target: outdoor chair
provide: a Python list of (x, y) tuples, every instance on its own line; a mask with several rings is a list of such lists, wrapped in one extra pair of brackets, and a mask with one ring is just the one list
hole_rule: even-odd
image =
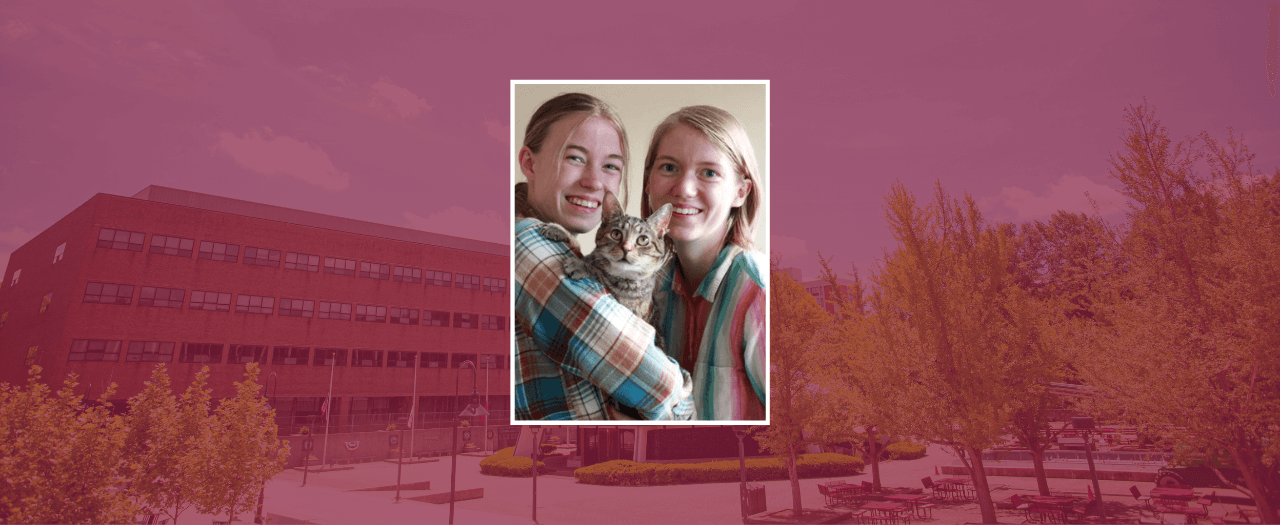
[(1136, 485), (1132, 485), (1129, 490), (1132, 495), (1133, 495), (1134, 499), (1141, 503), (1146, 510), (1150, 511), (1154, 511), (1152, 502), (1150, 496), (1143, 496)]
[(1026, 502), (1023, 502), (1021, 496), (1015, 493), (1011, 497), (1011, 501), (1015, 510), (1022, 511), (1025, 515), (1027, 521), (1032, 521), (1033, 517), (1030, 511), (1031, 507), (1030, 503)]
[(936, 498), (940, 498), (945, 501), (951, 499), (950, 495), (954, 495), (954, 491), (948, 487), (937, 485), (932, 481), (931, 477), (926, 477), (921, 480), (925, 488), (931, 491), (931, 494)]
[(1037, 503), (1033, 501), (1031, 504), (1031, 511), (1040, 517), (1039, 521), (1042, 523), (1067, 523), (1067, 513), (1060, 507), (1056, 505), (1050, 505), (1043, 503)]

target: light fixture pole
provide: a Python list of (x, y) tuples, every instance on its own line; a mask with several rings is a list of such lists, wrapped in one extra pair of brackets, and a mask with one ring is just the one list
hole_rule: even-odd
[[(265, 491), (265, 479), (260, 489), (260, 493), (254, 523), (260, 525), (264, 523), (263, 510)], [(275, 403), (275, 395), (278, 391), (279, 378), (275, 372), (271, 372), (266, 383), (270, 384), (273, 377), (275, 380), (274, 384), (275, 388), (269, 401), (267, 407), (267, 411), (271, 410)], [(275, 416), (272, 423), (276, 422)], [(264, 392), (268, 389), (264, 388)]]
[(739, 448), (740, 470), (740, 509), (744, 525), (748, 520), (748, 494), (746, 485), (745, 454), (744, 439), (749, 428), (748, 426), (740, 425), (736, 425), (732, 427), (738, 440)]
[(1104, 524), (1107, 522), (1102, 500), (1102, 494), (1099, 483), (1091, 450), (1092, 446), (1091, 434), (1095, 427), (1095, 423), (1093, 417), (1073, 417), (1071, 422), (1073, 427), (1084, 434), (1085, 438), (1084, 446), (1089, 469), (1095, 494), (1095, 498), (1094, 502), (1099, 516)]
[(539, 425), (533, 425), (529, 427), (533, 433), (533, 449), (531, 453), (532, 465), (532, 486), (533, 490), (532, 495), (533, 499), (532, 516), (532, 521), (537, 525), (537, 482), (538, 474), (537, 463), (541, 448), (541, 433), (542, 427)]
[(452, 525), (454, 521), (454, 506), (456, 498), (456, 472), (458, 423), (461, 417), (487, 416), (488, 412), (484, 407), (479, 405), (479, 395), (476, 388), (477, 382), (476, 365), (469, 360), (465, 360), (459, 367), (459, 371), (455, 376), (455, 394), (454, 403), (456, 408), (461, 370), (470, 367), (473, 371), (473, 390), (470, 403), (463, 411), (453, 418), (453, 435), (450, 500), (449, 524)]

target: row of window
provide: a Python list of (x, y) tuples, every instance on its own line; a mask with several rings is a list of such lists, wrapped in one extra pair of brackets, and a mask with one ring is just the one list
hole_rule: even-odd
[[(199, 249), (195, 252), (196, 240), (152, 233), (149, 253), (189, 258), (194, 253), (201, 259), (277, 268), (292, 270), (316, 272), (373, 279), (505, 293), (507, 289), (507, 279), (477, 276), (379, 263), (291, 252), (255, 247), (244, 247), (241, 259), (241, 245), (204, 241), (199, 242)], [(144, 247), (145, 233), (101, 228), (96, 247), (141, 252)], [(55, 253), (55, 263), (62, 259), (65, 243)], [(18, 279), (15, 273), (14, 285)]]
[[(286, 298), (280, 298), (278, 312), (276, 298), (238, 293), (235, 298), (235, 312), (266, 315), (276, 314), (283, 316), (398, 324), (449, 327), (451, 312)], [(131, 305), (135, 286), (123, 284), (89, 282), (82, 300), (87, 303), (122, 305)], [(182, 309), (186, 291), (181, 289), (141, 286), (138, 295), (138, 306)], [(192, 290), (187, 304), (189, 310), (230, 312), (232, 308), (232, 293)], [(506, 325), (504, 316), (452, 312), (453, 328), (504, 330)], [(49, 304), (47, 299), (41, 311)]]
[[(509, 356), (490, 354), (399, 351), (282, 346), (204, 343), (182, 343), (154, 341), (130, 341), (126, 348), (120, 340), (75, 339), (71, 347), (67, 361), (95, 361), (118, 362), (123, 349), (126, 362), (172, 362), (176, 352), (179, 363), (241, 364), (253, 362), (267, 364), (269, 355), (271, 365), (292, 365), (413, 368), (418, 362), (422, 368), (460, 368), (465, 361), (469, 361), (479, 368), (505, 368)], [(227, 359), (223, 359), (224, 347), (227, 351)]]

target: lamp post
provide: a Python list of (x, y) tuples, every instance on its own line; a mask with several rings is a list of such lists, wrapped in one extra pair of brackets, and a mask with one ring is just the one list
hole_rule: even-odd
[(748, 431), (749, 427), (744, 425), (736, 425), (732, 427), (738, 440), (739, 448), (740, 470), (740, 509), (744, 525), (748, 520), (748, 507), (746, 482), (745, 459), (745, 452), (744, 439)]
[(537, 479), (538, 475), (537, 464), (538, 456), (540, 456), (541, 444), (541, 439), (540, 439), (542, 427), (539, 425), (533, 425), (529, 427), (533, 433), (533, 448), (531, 453), (532, 465), (532, 486), (533, 490), (532, 495), (533, 499), (532, 512), (532, 521), (537, 524)]
[(458, 374), (455, 375), (455, 410), (457, 399), (461, 370), (470, 367), (473, 371), (473, 390), (470, 404), (461, 412), (453, 418), (453, 435), (450, 501), (449, 524), (452, 525), (454, 521), (454, 508), (456, 493), (457, 432), (458, 422), (461, 417), (471, 417), (488, 415), (488, 411), (479, 404), (479, 396), (476, 386), (477, 381), (476, 366), (472, 361), (468, 360), (461, 363)]
[(1073, 428), (1082, 432), (1085, 436), (1085, 442), (1084, 446), (1095, 495), (1095, 504), (1099, 516), (1105, 524), (1107, 521), (1102, 501), (1102, 494), (1091, 451), (1092, 440), (1091, 439), (1092, 432), (1095, 428), (1095, 423), (1093, 417), (1073, 417), (1071, 421)]
[[(260, 493), (254, 523), (260, 525), (264, 523), (263, 518), (263, 510), (265, 491), (265, 479), (260, 489)], [(275, 404), (275, 395), (278, 391), (279, 378), (275, 372), (271, 372), (268, 378), (267, 383), (272, 385), (271, 381), (274, 377), (275, 381), (275, 388), (272, 392), (272, 395), (266, 409), (269, 412)], [(268, 389), (264, 388), (264, 391)]]

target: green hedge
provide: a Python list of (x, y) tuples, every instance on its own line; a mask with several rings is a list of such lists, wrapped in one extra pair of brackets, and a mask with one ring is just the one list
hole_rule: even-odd
[(558, 449), (558, 445), (548, 443), (544, 443), (539, 446), (543, 455), (554, 453)]
[[(601, 485), (628, 486), (643, 486), (724, 482), (735, 482), (740, 480), (738, 460), (727, 460), (698, 463), (638, 463), (626, 460), (614, 460), (574, 470), (575, 478), (582, 483)], [(862, 459), (833, 453), (803, 454), (798, 459), (797, 466), (800, 478), (818, 478), (854, 475), (861, 472), (864, 467)], [(746, 459), (746, 472), (748, 481), (764, 481), (789, 479), (784, 459), (772, 458)]]
[[(513, 457), (514, 447), (508, 447), (497, 451), (492, 455), (484, 459), (480, 463), (481, 474), (494, 476), (515, 477), (532, 477), (531, 459), (526, 457)], [(540, 474), (552, 471), (542, 462), (537, 462)]]
[(911, 460), (921, 458), (925, 456), (926, 446), (909, 441), (901, 441), (889, 444), (885, 450), (889, 459), (904, 460)]

